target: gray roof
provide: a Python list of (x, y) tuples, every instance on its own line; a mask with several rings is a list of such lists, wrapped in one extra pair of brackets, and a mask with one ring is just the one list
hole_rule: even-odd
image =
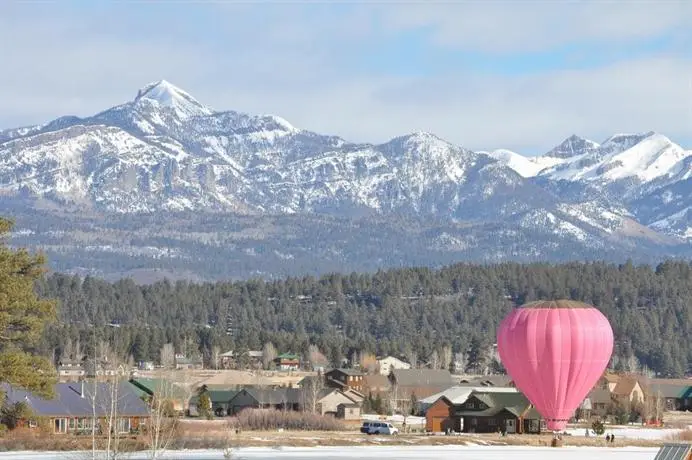
[(593, 404), (609, 404), (611, 401), (611, 394), (607, 389), (598, 388), (593, 390), (588, 394), (588, 398), (592, 407), (593, 407)]
[(504, 375), (492, 375), (470, 379), (462, 379), (458, 385), (464, 386), (475, 387), (508, 387), (512, 380), (510, 376)]
[(329, 374), (336, 371), (350, 376), (361, 376), (365, 374), (361, 371), (356, 369), (344, 368), (334, 368), (325, 373), (325, 374)]
[(303, 399), (301, 389), (291, 388), (269, 389), (245, 388), (236, 394), (246, 393), (254, 399), (260, 404), (268, 404), (272, 405), (287, 404), (300, 404)]
[(691, 385), (687, 385), (674, 383), (660, 383), (656, 382), (650, 384), (649, 389), (649, 394), (655, 396), (659, 396), (665, 398), (674, 398), (678, 399), (683, 398), (685, 394), (689, 389)]
[(146, 416), (150, 414), (145, 402), (140, 399), (129, 383), (125, 382), (117, 383), (115, 387), (107, 383), (101, 383), (85, 382), (83, 386), (84, 393), (81, 397), (82, 383), (59, 383), (54, 386), (54, 397), (50, 399), (45, 399), (27, 391), (12, 387), (6, 384), (1, 385), (7, 401), (11, 403), (25, 402), (36, 416), (93, 417), (94, 407), (97, 417), (104, 417), (110, 413), (110, 408), (114, 392), (118, 415), (124, 416)]
[(399, 386), (414, 387), (451, 387), (454, 383), (451, 375), (448, 370), (419, 369), (394, 369), (391, 373), (393, 379)]

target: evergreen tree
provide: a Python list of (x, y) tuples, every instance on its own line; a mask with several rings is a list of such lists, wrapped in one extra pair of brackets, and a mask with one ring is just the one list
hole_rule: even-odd
[[(12, 249), (0, 242), (0, 381), (43, 394), (50, 394), (56, 377), (54, 367), (48, 359), (38, 354), (38, 350), (46, 325), (55, 319), (56, 311), (56, 303), (50, 300), (40, 299), (34, 290), (34, 284), (45, 272), (45, 259), (43, 255), (31, 255), (24, 249)], [(0, 241), (8, 238), (13, 225), (11, 221), (0, 218)]]

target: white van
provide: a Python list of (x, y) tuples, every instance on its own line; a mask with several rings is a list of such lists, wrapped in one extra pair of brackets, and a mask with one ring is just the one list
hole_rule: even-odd
[(399, 433), (399, 430), (390, 423), (381, 421), (364, 421), (360, 429), (361, 433), (364, 433), (370, 435), (376, 434), (391, 435), (395, 435)]

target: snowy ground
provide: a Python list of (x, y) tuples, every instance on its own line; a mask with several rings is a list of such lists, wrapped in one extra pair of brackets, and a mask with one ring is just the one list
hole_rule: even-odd
[[(604, 437), (608, 434), (614, 435), (616, 439), (621, 438), (631, 439), (664, 440), (675, 434), (679, 433), (683, 430), (671, 428), (650, 428), (631, 426), (606, 426), (606, 432), (600, 437)], [(569, 428), (565, 431), (573, 436), (585, 436), (585, 428)], [(590, 430), (590, 435), (595, 436), (592, 430)]]
[[(585, 458), (611, 460), (653, 460), (658, 448), (601, 448), (577, 447), (549, 448), (509, 446), (496, 447), (466, 446), (402, 447), (357, 447), (291, 448), (274, 449), (268, 448), (253, 448), (239, 449), (233, 453), (233, 459), (253, 459), (257, 460), (282, 459), (363, 459), (367, 460), (384, 459), (414, 459), (457, 460), (461, 457), (465, 460), (504, 460), (508, 458), (515, 460), (553, 460), (558, 454), (561, 460), (581, 460)], [(65, 460), (82, 458), (79, 453), (15, 452), (11, 453), (0, 453), (0, 460)], [(163, 458), (170, 460), (224, 460), (223, 452), (208, 450), (168, 452)], [(125, 457), (132, 460), (147, 459), (146, 453)]]

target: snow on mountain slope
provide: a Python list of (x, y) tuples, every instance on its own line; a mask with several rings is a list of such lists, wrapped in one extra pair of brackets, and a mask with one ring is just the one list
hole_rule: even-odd
[[(557, 179), (579, 182), (616, 181), (632, 177), (650, 184), (648, 193), (666, 185), (659, 180), (677, 181), (690, 176), (689, 154), (663, 136), (653, 133), (613, 136), (601, 145), (573, 135), (542, 157), (525, 157), (510, 151), (474, 152), (450, 143), (430, 133), (414, 132), (378, 145), (358, 143), (297, 128), (277, 115), (251, 115), (233, 111), (216, 112), (193, 98), (190, 94), (164, 80), (143, 87), (133, 100), (86, 118), (64, 116), (44, 125), (0, 131), (0, 188), (4, 193), (45, 198), (61, 203), (76, 203), (107, 212), (128, 213), (191, 210), (286, 214), (309, 212), (345, 216), (394, 213), (450, 222), (492, 222), (497, 225), (522, 218), (534, 230), (540, 221), (554, 236), (574, 238), (589, 245), (615, 234), (636, 212), (589, 192), (566, 199), (570, 187), (550, 188), (540, 183)], [(656, 222), (681, 209), (678, 203), (675, 210), (660, 209)]]
[(153, 102), (168, 109), (172, 110), (179, 119), (186, 119), (195, 116), (200, 116), (211, 115), (214, 111), (200, 103), (187, 93), (181, 89), (164, 80), (147, 85), (139, 91), (135, 100), (135, 104), (147, 101)]
[(550, 156), (532, 157), (527, 157), (509, 150), (501, 149), (486, 153), (511, 168), (523, 177), (534, 177), (547, 168), (564, 162), (563, 158)]
[(546, 175), (555, 180), (586, 181), (594, 181), (607, 184), (625, 179), (633, 179), (640, 183), (645, 183), (664, 176), (671, 177), (681, 171), (684, 159), (692, 155), (692, 151), (685, 151), (678, 145), (673, 143), (666, 137), (657, 133), (647, 133), (634, 135), (617, 135), (612, 137), (605, 142), (596, 150), (572, 157), (567, 162), (555, 167), (542, 171), (540, 175)]

